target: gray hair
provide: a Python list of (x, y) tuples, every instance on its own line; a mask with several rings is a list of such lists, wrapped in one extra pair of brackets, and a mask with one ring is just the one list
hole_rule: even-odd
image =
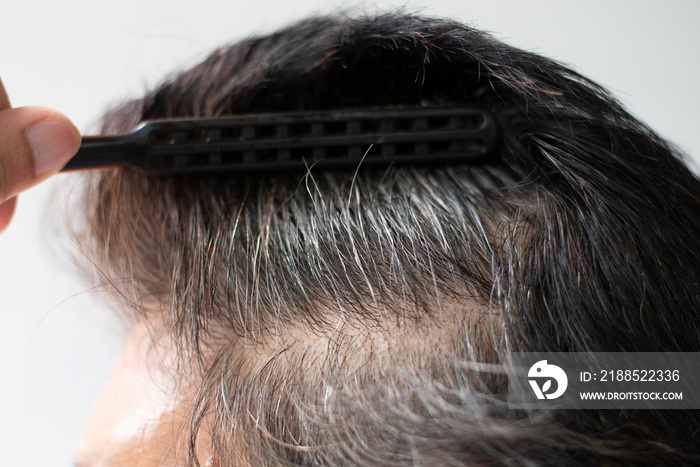
[(93, 176), (84, 195), (87, 229), (80, 234), (86, 252), (117, 291), (122, 305), (147, 319), (163, 318), (181, 357), (172, 371), (201, 376), (201, 387), (191, 419), (190, 464), (197, 465), (194, 446), (204, 420), (213, 417), (213, 450), (222, 465), (589, 465), (593, 464), (656, 465), (699, 460), (697, 427), (700, 420), (694, 411), (509, 411), (505, 403), (510, 351), (700, 351), (700, 183), (668, 144), (635, 119), (596, 84), (554, 61), (507, 46), (479, 31), (454, 22), (397, 13), (374, 17), (309, 19), (272, 35), (250, 39), (216, 51), (199, 65), (167, 81), (145, 97), (126, 104), (104, 117), (103, 134), (126, 132), (143, 119), (390, 105), (479, 104), (492, 110), (503, 130), (498, 157), (483, 164), (436, 167), (395, 167), (339, 172), (309, 171), (275, 176), (148, 178), (120, 169)]

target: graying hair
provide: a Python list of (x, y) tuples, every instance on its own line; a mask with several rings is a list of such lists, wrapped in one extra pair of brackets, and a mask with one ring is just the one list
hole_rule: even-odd
[(161, 315), (182, 357), (173, 372), (201, 375), (202, 382), (191, 420), (189, 462), (196, 466), (195, 441), (207, 416), (213, 419), (213, 449), (222, 465), (517, 465), (666, 464), (698, 460), (698, 415), (691, 411), (509, 411), (505, 403), (510, 351), (700, 351), (700, 198), (700, 184), (669, 145), (632, 117), (599, 86), (556, 62), (504, 45), (488, 35), (455, 22), (396, 13), (374, 17), (310, 19), (274, 34), (219, 49), (201, 64), (163, 83), (155, 91), (106, 115), (104, 134), (125, 132), (144, 119), (365, 106), (476, 103), (493, 110), (503, 131), (498, 158), (478, 166), (402, 167), (344, 172), (315, 171), (275, 176), (148, 178), (119, 169), (94, 176), (84, 196), (88, 229), (82, 234), (84, 248), (127, 306), (147, 319)]

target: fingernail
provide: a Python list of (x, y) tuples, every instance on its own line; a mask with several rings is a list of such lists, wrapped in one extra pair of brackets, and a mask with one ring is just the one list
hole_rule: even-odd
[(35, 158), (35, 174), (39, 175), (62, 168), (77, 151), (79, 145), (80, 137), (75, 127), (64, 119), (50, 117), (31, 125), (27, 130), (28, 139), (33, 149)]

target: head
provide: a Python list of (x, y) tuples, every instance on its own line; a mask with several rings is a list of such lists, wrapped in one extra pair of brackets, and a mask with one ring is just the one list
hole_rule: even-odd
[[(209, 177), (149, 178), (121, 169), (92, 175), (84, 195), (86, 217), (81, 242), (133, 328), (109, 389), (87, 429), (83, 451), (115, 462), (218, 465), (374, 465), (539, 463), (664, 463), (698, 459), (697, 414), (687, 411), (509, 411), (505, 402), (509, 351), (700, 351), (700, 183), (669, 145), (632, 117), (598, 85), (553, 61), (503, 44), (486, 34), (454, 22), (400, 14), (373, 17), (311, 19), (274, 34), (219, 49), (199, 65), (172, 78), (141, 99), (129, 102), (104, 117), (103, 134), (122, 133), (147, 119), (367, 107), (476, 104), (493, 111), (502, 133), (497, 157), (479, 164), (432, 167), (401, 166), (333, 172), (310, 169), (304, 173)], [(503, 371), (477, 371), (474, 361), (500, 365)]]

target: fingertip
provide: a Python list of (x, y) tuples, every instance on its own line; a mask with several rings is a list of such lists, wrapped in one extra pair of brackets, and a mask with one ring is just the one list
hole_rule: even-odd
[(81, 138), (77, 129), (67, 117), (53, 110), (41, 107), (24, 107), (0, 111), (0, 166), (3, 170), (0, 174), (0, 203), (41, 182), (61, 169), (78, 150)]
[(26, 133), (34, 154), (34, 168), (36, 176), (43, 176), (60, 170), (79, 149), (81, 138), (79, 131), (67, 118), (59, 114), (54, 114), (34, 123), (27, 128)]

